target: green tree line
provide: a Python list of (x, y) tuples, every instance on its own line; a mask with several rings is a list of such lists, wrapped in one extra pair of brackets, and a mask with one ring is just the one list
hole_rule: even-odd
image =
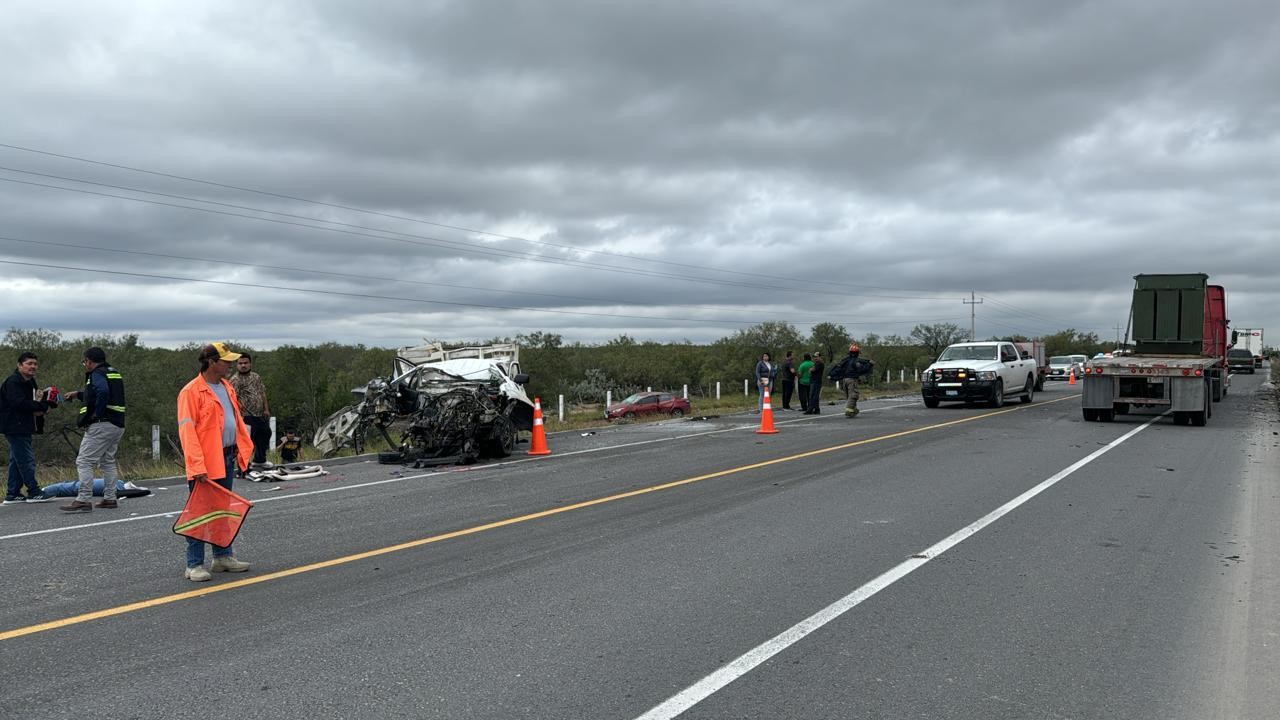
[[(872, 386), (884, 384), (886, 370), (896, 382), (901, 370), (908, 379), (929, 364), (946, 345), (968, 337), (955, 324), (917, 325), (907, 337), (869, 334), (856, 338), (840, 324), (816, 324), (806, 336), (787, 322), (765, 322), (706, 344), (637, 341), (625, 334), (602, 344), (565, 343), (561, 335), (543, 331), (508, 338), (452, 343), (462, 345), (512, 341), (520, 343), (522, 369), (531, 375), (528, 391), (549, 401), (562, 393), (568, 403), (601, 404), (609, 391), (615, 399), (648, 387), (679, 392), (686, 383), (692, 396), (714, 396), (717, 381), (725, 397), (741, 392), (743, 380), (751, 377), (760, 354), (768, 351), (778, 363), (789, 349), (799, 357), (820, 350), (830, 363), (844, 355), (850, 342), (857, 342), (878, 367)], [(118, 453), (123, 468), (151, 457), (151, 426), (160, 426), (162, 456), (171, 460), (181, 459), (176, 434), (175, 402), (178, 391), (198, 373), (197, 343), (174, 349), (143, 346), (136, 335), (65, 338), (55, 331), (10, 329), (0, 342), (0, 362), (10, 363), (5, 373), (13, 372), (19, 352), (30, 351), (39, 355), (38, 384), (71, 391), (84, 383), (81, 355), (86, 347), (101, 346), (126, 379), (127, 428)], [(294, 428), (309, 438), (327, 416), (353, 402), (352, 390), (364, 386), (371, 378), (390, 375), (395, 349), (333, 343), (259, 350), (243, 343), (229, 343), (235, 350), (252, 352), (255, 371), (262, 375), (279, 430)], [(80, 438), (74, 426), (79, 404), (75, 401), (48, 413), (45, 434), (35, 439), (37, 458), (42, 465), (72, 466)], [(1093, 353), (1105, 347), (1094, 334), (1067, 330), (1041, 338), (1050, 354)]]

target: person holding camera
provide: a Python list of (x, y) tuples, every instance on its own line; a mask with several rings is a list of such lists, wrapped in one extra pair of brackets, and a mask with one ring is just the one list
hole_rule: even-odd
[[(38, 359), (35, 353), (24, 351), (18, 357), (17, 368), (0, 386), (0, 430), (8, 441), (9, 456), (7, 490), (3, 505), (27, 502), (47, 502), (36, 478), (36, 463), (31, 436), (44, 432), (44, 413), (57, 406), (57, 392), (54, 387), (39, 391), (35, 377), (38, 367)], [(27, 491), (25, 498), (21, 493), (24, 485)]]

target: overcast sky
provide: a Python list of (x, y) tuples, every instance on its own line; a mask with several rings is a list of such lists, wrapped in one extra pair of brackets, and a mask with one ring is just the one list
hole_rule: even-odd
[(541, 330), (591, 344), (617, 337), (703, 343), (764, 321), (841, 323), (854, 334), (907, 335), (918, 322), (968, 324), (974, 306), (977, 335), (1039, 335), (1072, 327), (1114, 339), (1137, 273), (1204, 272), (1226, 287), (1233, 326), (1280, 329), (1280, 6), (1271, 1), (1101, 0), (1096, 2), (606, 1), (155, 2), (6, 2), (0, 68), (0, 308), (5, 326), (54, 329), (66, 335), (136, 333), (153, 347), (230, 338), (259, 348), (336, 341), (391, 347), (422, 339), (475, 340)]

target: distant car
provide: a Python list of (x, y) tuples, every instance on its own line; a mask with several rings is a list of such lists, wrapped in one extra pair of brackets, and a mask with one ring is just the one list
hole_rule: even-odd
[(1051, 356), (1049, 359), (1048, 371), (1046, 379), (1051, 380), (1068, 380), (1073, 372), (1077, 378), (1081, 377), (1083, 365), (1072, 358), (1078, 356)]
[(621, 418), (631, 419), (645, 414), (662, 414), (674, 417), (681, 417), (691, 412), (691, 406), (688, 400), (665, 392), (644, 392), (633, 394), (621, 401), (608, 406), (604, 414), (605, 419), (610, 420)]
[(1227, 353), (1227, 363), (1229, 371), (1255, 373), (1256, 371), (1253, 355), (1248, 349), (1230, 349)]
[(1067, 356), (1078, 365), (1080, 370), (1082, 370), (1088, 361), (1088, 357), (1083, 354), (1074, 354)]

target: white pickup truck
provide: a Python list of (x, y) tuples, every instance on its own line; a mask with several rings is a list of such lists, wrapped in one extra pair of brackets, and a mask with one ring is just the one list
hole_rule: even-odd
[(1002, 407), (1006, 395), (1017, 394), (1025, 404), (1032, 402), (1036, 391), (1038, 367), (1035, 359), (1025, 357), (1014, 343), (1005, 341), (956, 343), (947, 347), (935, 362), (921, 374), (921, 388), (924, 405), (934, 409), (942, 402), (986, 402), (992, 407)]

